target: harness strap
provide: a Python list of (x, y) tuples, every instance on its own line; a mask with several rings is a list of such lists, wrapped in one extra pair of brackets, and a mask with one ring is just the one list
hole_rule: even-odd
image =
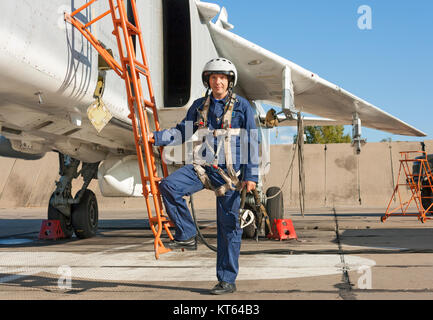
[(229, 102), (228, 108), (224, 115), (223, 119), (222, 128), (224, 129), (231, 128), (232, 115), (234, 106), (237, 100), (236, 98), (236, 94), (234, 92), (231, 97), (230, 104)]
[(239, 180), (233, 167), (233, 162), (231, 149), (231, 145), (232, 135), (239, 135), (241, 129), (232, 129), (231, 126), (232, 116), (235, 103), (237, 101), (236, 94), (233, 94), (227, 111), (223, 119), (223, 128), (227, 131), (224, 139), (224, 149), (225, 153), (226, 163), (227, 172), (236, 188), (240, 191), (241, 185)]
[[(217, 171), (226, 183), (218, 188), (214, 188), (203, 166), (212, 166), (207, 163), (199, 163), (194, 161), (194, 168), (200, 180), (206, 189), (213, 190), (217, 196), (222, 196), (229, 190), (241, 190), (241, 183), (238, 178), (239, 173), (236, 173), (233, 167), (233, 163), (231, 149), (231, 139), (232, 135), (240, 135), (240, 128), (231, 129), (231, 125), (233, 110), (235, 104), (237, 100), (236, 98), (236, 94), (233, 93), (230, 98), (230, 101), (224, 114), (221, 129), (216, 129), (213, 133), (215, 137), (223, 135), (224, 136), (224, 140), (218, 144), (212, 167), (217, 170)], [(196, 125), (200, 128), (208, 127), (207, 121), (210, 104), (210, 96), (207, 97), (202, 110), (198, 110), (198, 113)], [(226, 162), (227, 174), (223, 169), (218, 166), (218, 155), (222, 146), (222, 142), (224, 144), (225, 158)]]
[(196, 123), (195, 123), (198, 127), (199, 128), (204, 128), (208, 126), (207, 123), (208, 114), (210, 103), (210, 95), (207, 95), (205, 102), (202, 109), (200, 110), (198, 110), (197, 119)]
[(193, 164), (194, 168), (198, 176), (198, 177), (205, 187), (206, 189), (215, 190), (205, 170), (202, 166), (198, 164)]
[[(210, 164), (203, 164), (193, 163), (194, 170), (196, 171), (198, 177), (203, 184), (205, 188), (214, 191), (217, 197), (223, 196), (229, 190), (240, 190), (241, 184), (239, 181), (233, 188), (233, 179), (226, 174), (222, 168), (209, 165)], [(226, 183), (216, 189), (212, 184), (203, 166), (212, 167), (217, 170), (218, 174), (221, 176)], [(237, 176), (241, 174), (240, 170), (238, 173), (235, 173), (236, 178), (238, 181)]]

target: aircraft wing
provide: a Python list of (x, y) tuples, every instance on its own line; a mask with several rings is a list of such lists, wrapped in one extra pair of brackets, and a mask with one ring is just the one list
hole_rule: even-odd
[[(294, 94), (295, 106), (299, 111), (350, 124), (354, 113), (358, 113), (363, 126), (399, 135), (414, 136), (426, 136), (426, 134), (334, 84), (321, 78), (316, 74), (309, 71), (229, 31), (233, 27), (227, 23), (225, 14), (215, 23), (208, 24), (211, 35), (219, 54), (233, 61), (237, 67), (239, 78), (239, 85), (247, 98), (251, 100), (257, 100), (268, 101), (275, 105), (282, 105), (283, 70), (287, 66), (291, 69)], [(221, 13), (225, 13), (224, 7)]]
[[(303, 117), (303, 125), (306, 126), (327, 126), (346, 125), (350, 125), (352, 124), (346, 121), (339, 121), (331, 119), (322, 118), (308, 117)], [(286, 119), (286, 117), (282, 114), (277, 116), (278, 120), (279, 120), (278, 125), (278, 127), (289, 126), (297, 126), (297, 116), (294, 116), (294, 119)], [(260, 119), (262, 123), (265, 123), (265, 120), (266, 116), (264, 115), (260, 115)]]

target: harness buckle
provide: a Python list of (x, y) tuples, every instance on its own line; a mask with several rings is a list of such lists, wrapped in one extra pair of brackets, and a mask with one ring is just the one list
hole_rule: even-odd
[(254, 214), (251, 210), (245, 209), (240, 209), (239, 220), (240, 218), (240, 228), (242, 228), (242, 229), (253, 223), (256, 228), (255, 222), (255, 218)]

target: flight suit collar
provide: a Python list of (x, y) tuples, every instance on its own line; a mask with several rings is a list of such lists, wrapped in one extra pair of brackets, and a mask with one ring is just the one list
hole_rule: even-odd
[(212, 94), (210, 95), (211, 99), (212, 102), (215, 103), (219, 103), (217, 102), (225, 104), (226, 103), (229, 96), (228, 92), (225, 97), (222, 99), (218, 99), (214, 98)]

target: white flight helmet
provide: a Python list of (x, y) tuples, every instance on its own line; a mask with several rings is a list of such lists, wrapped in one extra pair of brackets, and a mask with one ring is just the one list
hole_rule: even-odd
[(207, 63), (203, 69), (202, 76), (202, 80), (205, 87), (209, 89), (209, 78), (211, 74), (224, 74), (228, 76), (229, 80), (229, 88), (235, 87), (237, 83), (237, 71), (235, 66), (232, 62), (227, 59), (223, 58), (216, 58), (211, 60)]

